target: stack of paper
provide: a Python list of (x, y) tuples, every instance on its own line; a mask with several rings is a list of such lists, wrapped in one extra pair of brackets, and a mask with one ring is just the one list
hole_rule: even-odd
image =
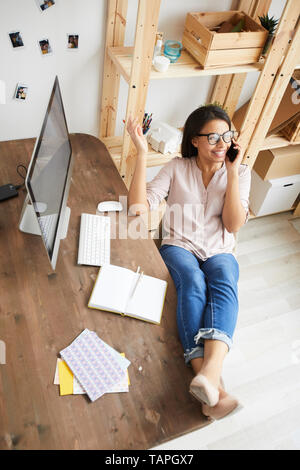
[(99, 338), (95, 332), (85, 329), (69, 346), (60, 352), (62, 359), (57, 359), (57, 366), (54, 383), (60, 384), (60, 395), (87, 393), (92, 402), (106, 393), (121, 392), (128, 392), (128, 387), (129, 381), (127, 369), (131, 362)]

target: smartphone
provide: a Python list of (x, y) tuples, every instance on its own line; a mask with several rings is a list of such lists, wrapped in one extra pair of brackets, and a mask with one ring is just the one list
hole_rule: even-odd
[(227, 155), (231, 163), (232, 162), (235, 160), (235, 159), (238, 153), (238, 149), (235, 149), (234, 146), (235, 144), (232, 142), (230, 147), (229, 148), (227, 152)]

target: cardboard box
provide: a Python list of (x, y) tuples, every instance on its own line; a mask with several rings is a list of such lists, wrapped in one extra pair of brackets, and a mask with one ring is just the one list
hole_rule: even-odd
[(258, 175), (264, 180), (280, 178), (293, 175), (300, 174), (300, 145), (291, 146), (290, 146), (268, 150), (260, 151), (256, 159), (253, 168)]
[[(293, 74), (285, 92), (271, 124), (267, 135), (275, 134), (282, 130), (286, 126), (293, 121), (299, 119), (300, 115), (300, 97), (298, 93), (300, 93), (300, 70), (296, 70)], [(240, 130), (249, 104), (249, 100), (235, 112), (232, 120), (237, 130)]]
[[(182, 40), (183, 45), (194, 58), (205, 68), (217, 66), (225, 66), (247, 64), (254, 63), (258, 61), (268, 35), (268, 32), (258, 23), (252, 18), (243, 12), (239, 11), (225, 11), (221, 12), (200, 12), (188, 13), (186, 18), (184, 34)], [(240, 32), (219, 32), (212, 30), (226, 21), (236, 25), (242, 18), (244, 21), (244, 30)]]
[(292, 122), (291, 122), (281, 130), (281, 131), (285, 138), (291, 142), (300, 142), (300, 113), (298, 113), (295, 117)]
[(271, 124), (267, 135), (278, 133), (282, 129), (297, 118), (299, 121), (300, 111), (300, 70), (296, 70), (292, 76), (278, 108), (273, 120)]
[(251, 184), (249, 202), (250, 209), (256, 216), (260, 216), (278, 212), (290, 210), (295, 202), (300, 191), (300, 175), (293, 175), (288, 177), (269, 180), (264, 180), (252, 169), (251, 176)]

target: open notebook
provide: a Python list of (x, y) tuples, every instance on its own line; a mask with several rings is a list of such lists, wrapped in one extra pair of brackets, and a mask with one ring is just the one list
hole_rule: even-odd
[(108, 264), (104, 264), (100, 269), (87, 307), (104, 310), (129, 316), (142, 320), (158, 324), (160, 323), (167, 286), (167, 282), (159, 279), (136, 272), (126, 268)]

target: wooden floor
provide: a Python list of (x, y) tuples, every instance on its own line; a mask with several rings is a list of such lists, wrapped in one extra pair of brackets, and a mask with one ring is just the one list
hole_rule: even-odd
[(245, 407), (234, 415), (212, 423), (199, 430), (163, 444), (155, 449), (182, 449), (216, 450), (229, 449), (240, 450), (268, 449), (277, 450), (300, 449), (300, 219), (293, 219), (290, 212), (250, 220), (239, 233), (237, 253), (240, 266), (239, 294), (240, 300), (240, 312), (234, 339), (234, 346), (224, 362), (223, 377), (227, 390), (239, 398)]

